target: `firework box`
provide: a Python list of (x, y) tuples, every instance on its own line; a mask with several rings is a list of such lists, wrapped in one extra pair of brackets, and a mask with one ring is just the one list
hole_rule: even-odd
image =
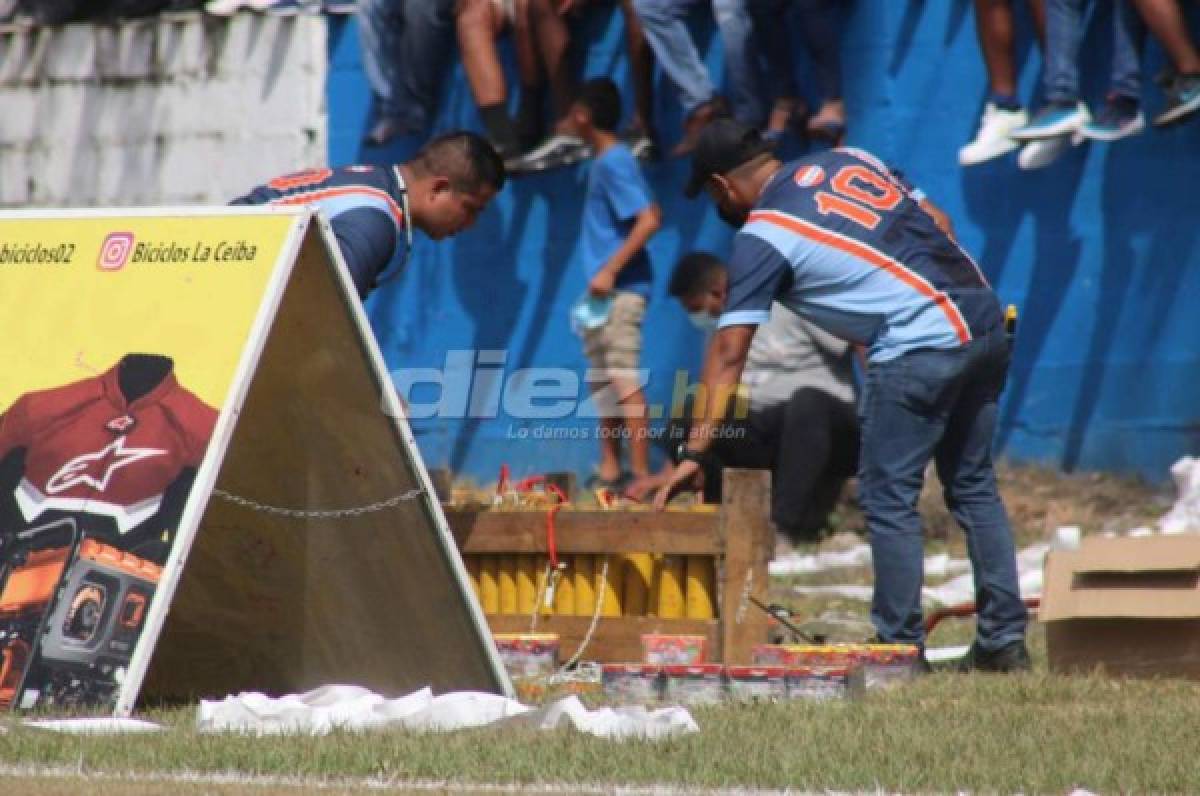
[(849, 669), (842, 667), (789, 667), (786, 671), (785, 677), (788, 699), (804, 699), (823, 700), (843, 698), (849, 693)]
[(624, 704), (628, 703), (643, 704), (660, 700), (662, 693), (662, 667), (656, 665), (636, 663), (603, 664), (602, 669), (602, 681), (604, 694), (609, 700)]
[(705, 663), (707, 640), (705, 636), (697, 635), (654, 634), (642, 634), (643, 661), (650, 664), (663, 665), (695, 665)]
[(890, 687), (913, 679), (917, 672), (917, 666), (920, 653), (916, 645), (898, 644), (866, 644), (858, 657), (858, 661), (850, 673), (850, 688), (854, 691), (862, 691)]
[(710, 704), (720, 702), (725, 697), (724, 667), (719, 664), (702, 664), (693, 666), (677, 665), (663, 667), (664, 679), (664, 700), (688, 704)]
[(786, 667), (781, 666), (730, 666), (726, 668), (729, 694), (734, 699), (754, 701), (773, 701), (787, 699)]
[(511, 677), (526, 677), (551, 676), (558, 668), (559, 638), (557, 634), (527, 633), (529, 634), (495, 634), (494, 638), (501, 660)]

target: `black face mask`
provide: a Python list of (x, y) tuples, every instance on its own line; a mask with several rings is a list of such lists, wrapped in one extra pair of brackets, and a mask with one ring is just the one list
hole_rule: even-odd
[(739, 211), (729, 210), (722, 206), (718, 205), (717, 210), (718, 215), (721, 220), (735, 229), (740, 229), (746, 222), (748, 214)]

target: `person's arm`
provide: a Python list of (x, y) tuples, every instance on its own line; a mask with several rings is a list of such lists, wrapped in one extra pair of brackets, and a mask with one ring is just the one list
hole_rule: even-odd
[(593, 278), (589, 286), (590, 291), (596, 295), (605, 295), (612, 291), (617, 277), (639, 251), (643, 249), (650, 239), (661, 227), (662, 215), (660, 207), (656, 204), (652, 203), (637, 213), (634, 224), (625, 240)]
[[(710, 449), (714, 429), (724, 418), (725, 402), (736, 396), (753, 337), (759, 325), (769, 322), (772, 303), (792, 284), (793, 268), (769, 239), (759, 235), (770, 235), (766, 230), (755, 232), (753, 222), (735, 236), (728, 264), (728, 294), (717, 332), (713, 335), (706, 352), (702, 375), (702, 388), (698, 397), (704, 402), (698, 408), (684, 450), (700, 457)], [(661, 509), (675, 492), (689, 485), (696, 486), (702, 472), (700, 462), (685, 458), (672, 472), (671, 480), (656, 493), (655, 507)]]
[(930, 200), (923, 195), (918, 204), (934, 221), (940, 230), (952, 240), (957, 241), (950, 217)]
[[(721, 328), (714, 334), (707, 350), (703, 370), (700, 395), (705, 397), (701, 413), (696, 417), (684, 449), (689, 454), (693, 454), (698, 458), (706, 454), (711, 447), (713, 431), (721, 422), (725, 412), (725, 402), (735, 396), (753, 337), (757, 327), (753, 325), (732, 325)], [(703, 469), (700, 462), (691, 458), (684, 458), (673, 470), (669, 481), (659, 489), (655, 497), (655, 508), (662, 509), (673, 495), (686, 486), (693, 483)]]
[(342, 213), (332, 219), (330, 223), (340, 250), (360, 297), (365, 298), (375, 284), (376, 277), (386, 269), (396, 251), (399, 238), (393, 221), (385, 212), (374, 208), (360, 207)]

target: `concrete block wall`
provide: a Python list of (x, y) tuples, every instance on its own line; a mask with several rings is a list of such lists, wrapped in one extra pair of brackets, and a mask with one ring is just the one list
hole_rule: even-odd
[(0, 207), (59, 206), (116, 206), (223, 203), (269, 177), (327, 161), (326, 63), (326, 26), (323, 19), (306, 17), (281, 19), (243, 13), (227, 19), (181, 14), (102, 25), (80, 24), (54, 28), (11, 28), (0, 30)]

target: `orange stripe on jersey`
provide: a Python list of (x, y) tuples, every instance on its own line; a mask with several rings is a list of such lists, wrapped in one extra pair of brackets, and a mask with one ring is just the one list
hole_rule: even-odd
[(792, 216), (776, 211), (755, 211), (750, 214), (748, 222), (760, 221), (780, 227), (821, 244), (829, 246), (858, 258), (884, 271), (933, 301), (946, 316), (961, 343), (966, 344), (972, 339), (969, 329), (957, 306), (944, 292), (937, 290), (922, 277), (872, 247)]
[(382, 199), (386, 202), (397, 225), (402, 229), (404, 228), (404, 217), (402, 209), (389, 194), (381, 190), (364, 186), (343, 186), (281, 197), (270, 201), (269, 205), (301, 206), (315, 203), (327, 199), (357, 194), (363, 194)]

